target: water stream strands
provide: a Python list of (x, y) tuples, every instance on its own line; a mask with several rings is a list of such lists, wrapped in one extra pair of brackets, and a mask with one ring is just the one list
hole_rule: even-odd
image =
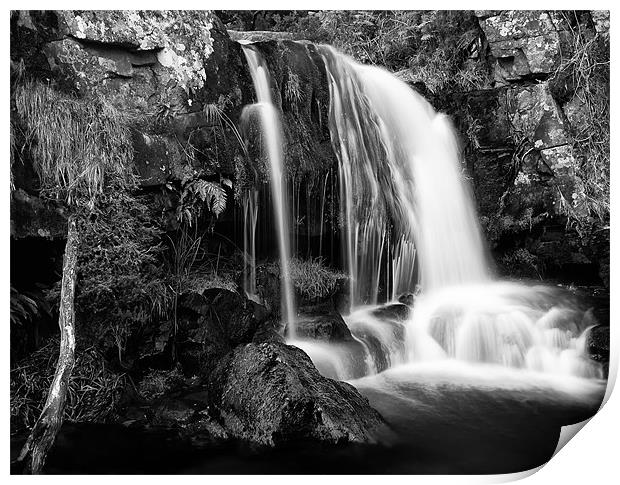
[(268, 69), (264, 59), (256, 49), (248, 45), (242, 46), (250, 71), (258, 102), (257, 106), (261, 122), (262, 132), (266, 146), (267, 156), (270, 166), (271, 189), (277, 228), (279, 255), (280, 255), (282, 316), (288, 326), (289, 338), (295, 338), (295, 315), (294, 296), (290, 276), (290, 242), (289, 219), (284, 172), (283, 167), (282, 137), (279, 113), (272, 100), (270, 77)]

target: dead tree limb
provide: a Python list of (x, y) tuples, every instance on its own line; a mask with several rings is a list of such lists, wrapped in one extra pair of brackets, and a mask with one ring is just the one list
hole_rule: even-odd
[(77, 261), (79, 240), (77, 226), (74, 217), (70, 217), (68, 223), (68, 232), (64, 256), (59, 313), (59, 324), (61, 336), (59, 356), (54, 377), (44, 406), (41, 415), (35, 424), (27, 441), (21, 451), (16, 461), (16, 465), (23, 467), (23, 474), (41, 474), (48, 453), (54, 442), (63, 420), (68, 386), (74, 364), (75, 357), (74, 299), (77, 271)]

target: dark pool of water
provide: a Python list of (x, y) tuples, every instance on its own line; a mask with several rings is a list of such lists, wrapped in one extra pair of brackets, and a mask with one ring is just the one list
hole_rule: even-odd
[[(254, 450), (242, 443), (231, 441), (215, 445), (197, 445), (181, 439), (172, 431), (160, 429), (131, 429), (119, 425), (65, 424), (49, 457), (45, 473), (54, 474), (376, 474), (406, 473), (425, 474), (441, 473), (475, 474), (520, 472), (541, 465), (550, 459), (556, 447), (561, 427), (587, 419), (599, 408), (605, 389), (605, 382), (574, 379), (548, 379), (532, 374), (516, 375), (495, 370), (410, 368), (395, 369), (354, 383), (395, 430), (395, 442), (390, 446), (321, 446), (314, 443), (299, 443), (282, 450)], [(12, 456), (18, 451), (19, 443), (13, 442)]]

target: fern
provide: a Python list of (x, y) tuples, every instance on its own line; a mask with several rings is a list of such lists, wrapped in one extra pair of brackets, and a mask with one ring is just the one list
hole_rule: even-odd
[[(177, 210), (177, 218), (180, 222), (184, 222), (191, 226), (194, 220), (201, 214), (203, 209), (209, 210), (218, 218), (224, 211), (227, 204), (227, 195), (223, 186), (216, 182), (208, 181), (201, 179), (193, 179), (183, 184), (180, 200)], [(222, 184), (229, 187), (233, 184), (227, 179), (223, 179)]]
[(227, 196), (225, 191), (222, 186), (216, 183), (199, 179), (190, 186), (195, 195), (203, 202), (205, 203), (207, 208), (217, 216), (219, 216), (224, 211), (227, 201)]

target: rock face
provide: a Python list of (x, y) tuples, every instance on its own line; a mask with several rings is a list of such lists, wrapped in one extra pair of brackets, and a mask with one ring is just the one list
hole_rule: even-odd
[(568, 27), (560, 13), (549, 11), (511, 11), (496, 12), (490, 11), (477, 12), (481, 27), (484, 32), (492, 54), (497, 61), (495, 68), (495, 77), (497, 81), (509, 82), (522, 79), (533, 75), (548, 74), (558, 67), (561, 59), (563, 39), (567, 34)]
[(378, 308), (373, 311), (373, 315), (378, 318), (394, 320), (400, 322), (406, 321), (411, 313), (411, 307), (404, 303), (400, 302), (398, 303), (388, 304)]
[(374, 443), (389, 434), (384, 420), (351, 385), (322, 377), (315, 368), (307, 355), (298, 348), (276, 343), (241, 345), (223, 359), (209, 379), (209, 395), (215, 414), (231, 435), (254, 443), (272, 446), (306, 440), (334, 443), (346, 442), (361, 443)]
[[(605, 222), (592, 213), (590, 173), (587, 168), (589, 155), (584, 129), (592, 131), (591, 111), (586, 105), (584, 91), (579, 91), (568, 61), (585, 39), (606, 59), (606, 12), (581, 12), (573, 17), (558, 12), (536, 11), (476, 11), (484, 41), (488, 44), (487, 62), (494, 72), (495, 83), (492, 89), (451, 94), (433, 101), (436, 107), (452, 115), (464, 145), (464, 157), (472, 182), (482, 224), (502, 272), (515, 276), (555, 278), (574, 281), (578, 284), (609, 284), (609, 249), (605, 241), (609, 233)], [(576, 40), (575, 31), (584, 37)]]
[[(144, 187), (165, 186), (170, 183), (180, 185), (193, 178), (234, 178), (236, 158), (244, 152), (237, 138), (234, 123), (221, 123), (206, 114), (209, 110), (223, 112), (233, 120), (238, 119), (243, 106), (250, 102), (252, 94), (251, 80), (239, 45), (230, 39), (219, 19), (210, 11), (67, 11), (13, 11), (11, 17), (11, 65), (16, 71), (21, 64), (28, 76), (82, 99), (97, 98), (116, 108), (132, 132), (135, 166)], [(28, 191), (31, 196), (37, 195), (34, 173), (20, 173), (15, 185)], [(45, 228), (45, 220), (38, 220), (39, 224)]]

